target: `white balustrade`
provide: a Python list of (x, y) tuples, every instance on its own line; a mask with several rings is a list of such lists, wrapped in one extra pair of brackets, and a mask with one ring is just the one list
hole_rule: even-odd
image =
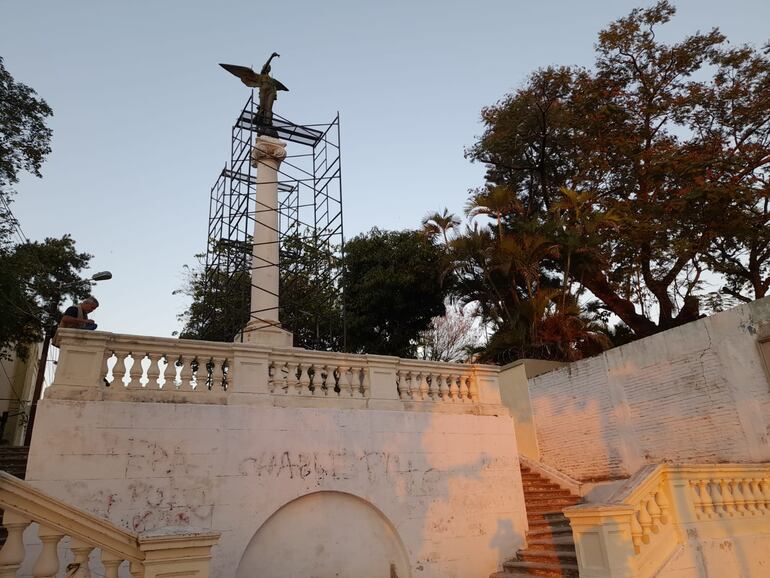
[[(565, 509), (565, 514), (570, 520), (576, 544), (581, 575), (625, 578), (654, 576), (678, 545), (684, 542), (688, 529), (694, 528), (700, 537), (726, 539), (731, 536), (764, 531), (770, 526), (770, 464), (718, 464), (678, 466), (663, 464), (658, 466), (645, 466), (620, 489), (608, 502), (600, 504), (585, 504)], [(595, 561), (601, 558), (606, 567), (598, 568)], [(597, 559), (597, 544), (603, 550), (602, 556)], [(594, 561), (593, 566), (587, 561), (590, 557)]]
[[(254, 395), (329, 400), (377, 400), (378, 404), (362, 403), (360, 407), (377, 407), (398, 408), (390, 402), (406, 402), (401, 407), (406, 410), (479, 412), (480, 403), (497, 408), (501, 405), (496, 367), (401, 359), (392, 357), (312, 351), (292, 348), (145, 337), (64, 329), (56, 336), (61, 348), (59, 364), (53, 385), (46, 393), (47, 397), (65, 399), (104, 399), (120, 401), (178, 401), (188, 403), (250, 403)], [(309, 401), (285, 402), (274, 399), (273, 403), (313, 403)]]
[[(157, 578), (161, 576), (174, 576), (180, 578), (208, 578), (210, 549), (218, 540), (220, 534), (172, 527), (166, 531), (145, 535), (137, 535), (124, 531), (93, 515), (70, 506), (37, 490), (25, 482), (0, 471), (0, 509), (4, 510), (2, 524), (8, 534), (0, 553), (0, 578), (14, 578), (22, 566), (30, 568), (32, 578), (49, 578), (60, 575), (70, 578), (87, 578), (94, 575), (89, 568), (92, 551), (99, 550), (105, 578), (117, 578), (120, 564), (128, 564), (132, 578)], [(36, 559), (27, 561), (24, 533), (31, 526), (40, 544)], [(68, 543), (71, 554), (60, 556), (60, 546)], [(149, 560), (147, 552), (153, 552), (153, 559)]]

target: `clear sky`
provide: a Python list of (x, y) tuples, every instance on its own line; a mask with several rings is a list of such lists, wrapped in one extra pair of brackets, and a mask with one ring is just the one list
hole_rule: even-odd
[[(518, 86), (533, 69), (553, 64), (591, 65), (597, 31), (645, 1), (637, 0), (539, 0), (411, 1), (327, 0), (235, 1), (227, 0), (0, 0), (0, 53), (14, 78), (33, 87), (53, 107), (53, 151), (43, 167), (44, 178), (23, 177), (13, 208), (27, 236), (34, 239), (71, 233), (80, 248), (93, 254), (92, 271), (111, 269), (115, 278), (94, 288), (102, 305), (93, 317), (108, 331), (166, 336), (180, 327), (175, 316), (186, 307), (185, 298), (171, 295), (183, 282), (183, 266), (205, 249), (210, 188), (229, 154), (229, 130), (249, 90), (216, 65), (220, 62), (260, 66), (273, 50), (282, 54), (273, 64), (273, 75), (291, 89), (276, 102), (276, 112), (301, 124), (331, 121), (339, 110), (341, 117), (345, 230), (348, 237), (376, 226), (387, 229), (417, 227), (424, 214), (445, 207), (460, 214), (469, 189), (483, 183), (483, 167), (466, 162), (462, 152), (480, 134), (479, 111)], [(664, 35), (670, 40), (718, 25), (733, 43), (764, 44), (770, 37), (770, 1), (761, 0), (679, 0), (679, 13)]]

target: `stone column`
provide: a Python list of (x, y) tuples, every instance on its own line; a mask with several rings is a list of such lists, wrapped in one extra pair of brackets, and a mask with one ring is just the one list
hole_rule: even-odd
[(251, 283), (251, 318), (244, 330), (244, 341), (266, 345), (292, 346), (292, 334), (280, 328), (279, 316), (279, 243), (278, 186), (277, 172), (281, 162), (286, 156), (285, 143), (274, 137), (259, 135), (252, 150), (252, 164), (256, 169), (256, 207), (253, 239)]

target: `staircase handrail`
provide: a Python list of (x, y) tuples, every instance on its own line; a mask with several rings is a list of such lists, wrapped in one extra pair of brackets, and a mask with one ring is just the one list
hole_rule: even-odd
[(70, 539), (70, 547), (74, 555), (74, 563), (67, 567), (78, 576), (86, 576), (90, 553), (99, 549), (107, 578), (117, 578), (119, 565), (126, 561), (132, 576), (146, 578), (173, 575), (179, 578), (208, 578), (211, 549), (218, 541), (220, 533), (194, 528), (167, 527), (137, 534), (119, 528), (108, 521), (64, 502), (5, 472), (0, 472), (0, 508), (4, 511), (2, 524), (9, 534), (0, 552), (0, 576), (15, 576), (25, 560), (27, 554), (24, 533), (28, 526), (34, 523), (38, 524), (38, 537), (42, 544), (42, 549), (31, 571), (33, 578), (58, 575), (63, 564), (58, 552), (59, 542), (67, 535)]
[[(589, 503), (565, 508), (564, 513), (570, 520), (575, 541), (581, 578), (643, 578), (654, 575), (677, 548), (685, 543), (688, 529), (695, 528), (701, 537), (724, 538), (726, 532), (766, 530), (770, 525), (770, 464), (706, 464), (676, 465), (664, 463), (644, 466), (627, 481), (604, 503)], [(597, 555), (597, 544), (602, 555)]]
[[(0, 508), (6, 511), (12, 511), (29, 518), (33, 521), (58, 530), (70, 536), (81, 540), (110, 553), (131, 561), (140, 562), (144, 559), (144, 555), (139, 549), (137, 535), (121, 529), (101, 518), (52, 497), (37, 489), (28, 483), (5, 472), (0, 471)], [(61, 522), (66, 519), (66, 524)]]

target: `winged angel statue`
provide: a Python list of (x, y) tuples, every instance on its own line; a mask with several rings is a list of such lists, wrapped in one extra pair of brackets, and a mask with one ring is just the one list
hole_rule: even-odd
[(259, 88), (259, 113), (258, 122), (261, 127), (273, 127), (273, 105), (277, 97), (277, 92), (290, 90), (284, 85), (270, 76), (271, 67), (270, 64), (273, 58), (281, 56), (274, 51), (262, 68), (259, 74), (249, 67), (227, 64), (220, 64), (220, 66), (232, 74), (238, 77), (246, 86)]

